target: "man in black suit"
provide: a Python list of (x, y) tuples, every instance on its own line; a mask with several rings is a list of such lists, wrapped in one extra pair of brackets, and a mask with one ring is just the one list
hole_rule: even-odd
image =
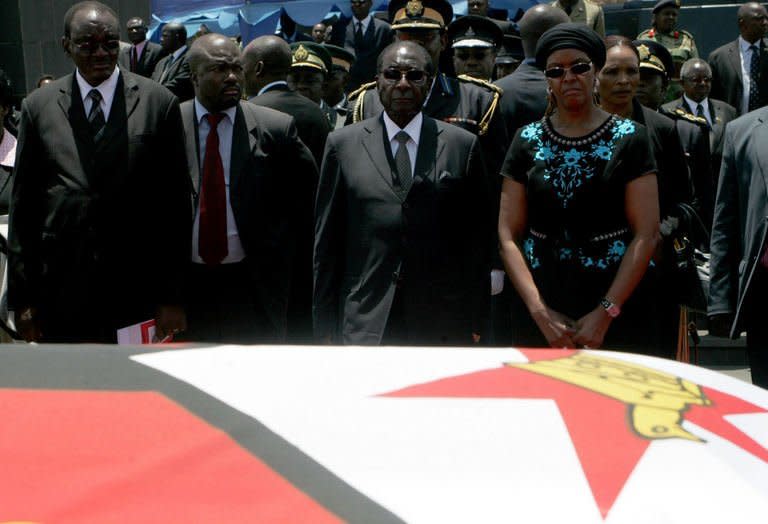
[(97, 2), (81, 2), (66, 11), (62, 47), (76, 64), (77, 71), (33, 92), (24, 100), (11, 202), (9, 252), (9, 306), (15, 311), (16, 327), (26, 341), (77, 342), (115, 342), (117, 329), (155, 316), (159, 338), (185, 328), (179, 281), (189, 255), (191, 202), (180, 115), (176, 98), (149, 79), (116, 69), (119, 42), (117, 17), (110, 8)]
[[(500, 112), (511, 142), (518, 129), (543, 117), (547, 106), (547, 83), (543, 72), (535, 66), (535, 51), (538, 40), (545, 31), (559, 24), (570, 22), (569, 16), (561, 9), (547, 4), (539, 4), (528, 9), (519, 22), (521, 40), (525, 59), (513, 73), (494, 82), (504, 91), (500, 101)], [(491, 300), (492, 342), (498, 345), (510, 345), (514, 339), (513, 332), (512, 301), (520, 300), (506, 274), (500, 257), (496, 255), (494, 260), (491, 278), (493, 296)], [(498, 192), (500, 192), (501, 177), (497, 178)], [(494, 209), (498, 212), (498, 198)]]
[(768, 389), (768, 323), (765, 319), (765, 298), (768, 293), (768, 254), (765, 249), (768, 230), (768, 193), (766, 186), (768, 175), (768, 108), (762, 108), (729, 123), (726, 128), (722, 164), (716, 200), (714, 224), (711, 239), (710, 283), (708, 308), (710, 335), (737, 338), (744, 329), (747, 333), (747, 350), (753, 384)]
[(709, 55), (708, 61), (712, 69), (712, 84), (711, 97), (724, 101), (735, 108), (740, 115), (768, 104), (768, 51), (764, 37), (768, 28), (768, 12), (765, 7), (755, 1), (741, 5), (737, 13), (740, 36), (734, 41), (719, 47)]
[[(328, 120), (318, 104), (288, 87), (286, 79), (292, 63), (291, 47), (282, 39), (273, 35), (258, 37), (247, 46), (243, 56), (246, 88), (250, 103), (271, 108), (295, 117), (298, 135), (311, 151), (318, 167), (321, 162), (327, 137), (330, 130)], [(297, 253), (293, 261), (293, 273), (288, 316), (288, 340), (292, 342), (307, 342), (311, 337), (312, 270), (311, 265), (314, 233), (311, 224), (299, 236)], [(304, 179), (305, 187), (296, 189), (314, 192), (317, 186), (317, 177)], [(311, 202), (303, 212), (311, 212), (313, 206)]]
[(126, 26), (131, 46), (120, 52), (118, 59), (118, 63), (121, 68), (148, 78), (151, 78), (157, 64), (163, 56), (163, 50), (161, 46), (155, 43), (146, 40), (147, 27), (143, 20), (137, 16), (128, 20)]
[(705, 119), (709, 130), (710, 150), (712, 158), (713, 188), (713, 195), (721, 161), (724, 131), (727, 123), (736, 118), (737, 112), (735, 108), (724, 102), (710, 98), (712, 71), (709, 65), (703, 59), (694, 58), (684, 63), (681, 69), (681, 78), (684, 95), (662, 106), (666, 112), (678, 113), (682, 112)]
[(488, 297), (487, 280), (492, 216), (478, 138), (466, 131), (423, 115), (423, 103), (434, 73), (430, 57), (422, 47), (412, 42), (397, 42), (384, 50), (379, 60), (378, 91), (384, 111), (379, 115), (330, 134), (322, 167), (316, 207), (316, 231), (314, 265), (315, 288), (313, 309), (316, 335), (320, 341), (370, 345), (470, 345), (477, 329), (472, 312), (482, 309)]
[(253, 343), (278, 342), (285, 340), (292, 267), (301, 230), (310, 230), (312, 222), (313, 181), (317, 178), (317, 169), (309, 151), (298, 138), (293, 118), (277, 111), (240, 101), (244, 75), (238, 46), (225, 36), (211, 33), (197, 38), (188, 52), (195, 98), (180, 105), (186, 138), (186, 149), (195, 199), (190, 278), (187, 287), (188, 339), (208, 342)]
[(186, 55), (188, 48), (186, 43), (187, 37), (186, 27), (179, 23), (168, 23), (163, 28), (161, 34), (161, 46), (166, 56), (158, 62), (152, 75), (152, 79), (163, 85), (179, 98), (181, 102), (191, 99), (195, 95), (190, 78), (190, 69)]
[(392, 42), (393, 33), (389, 23), (373, 17), (370, 13), (372, 5), (372, 0), (351, 0), (350, 4), (353, 15), (346, 28), (343, 46), (353, 52), (356, 58), (350, 72), (350, 80), (348, 84), (348, 92), (354, 91), (361, 85), (374, 79), (376, 72), (376, 61), (381, 51)]
[(289, 89), (286, 80), (292, 62), (291, 47), (282, 39), (274, 35), (257, 37), (245, 48), (242, 59), (245, 77), (245, 91), (251, 103), (271, 108), (291, 115), (295, 120), (299, 136), (312, 153), (318, 166), (321, 162), (327, 136), (330, 130), (328, 120), (318, 105), (300, 94)]

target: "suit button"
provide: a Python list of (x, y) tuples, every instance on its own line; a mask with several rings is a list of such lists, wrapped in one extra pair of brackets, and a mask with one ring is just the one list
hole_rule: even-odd
[(393, 272), (392, 277), (393, 282), (397, 283), (399, 276), (398, 272)]
[(409, 209), (409, 204), (406, 202), (405, 201), (402, 205), (403, 209)]

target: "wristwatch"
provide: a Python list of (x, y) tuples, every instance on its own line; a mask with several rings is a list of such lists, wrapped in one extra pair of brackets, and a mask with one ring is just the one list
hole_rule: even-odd
[(600, 301), (600, 305), (605, 309), (607, 313), (610, 317), (615, 318), (619, 316), (621, 312), (620, 307), (604, 297)]

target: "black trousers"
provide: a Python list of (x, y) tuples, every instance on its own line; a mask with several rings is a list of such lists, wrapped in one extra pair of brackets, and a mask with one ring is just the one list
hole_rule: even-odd
[(256, 298), (246, 261), (232, 264), (223, 264), (212, 266), (201, 264), (191, 264), (186, 304), (188, 331), (179, 338), (186, 341), (195, 341), (217, 343), (238, 343), (247, 344), (279, 342), (277, 332), (263, 307)]
[(755, 271), (750, 287), (744, 317), (744, 324), (747, 334), (747, 352), (753, 385), (768, 389), (768, 315), (766, 315), (766, 298), (768, 298), (768, 270), (759, 265)]

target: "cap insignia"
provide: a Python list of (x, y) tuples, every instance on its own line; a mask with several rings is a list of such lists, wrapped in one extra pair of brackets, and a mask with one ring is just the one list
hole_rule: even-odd
[(409, 0), (406, 5), (406, 13), (408, 17), (418, 17), (422, 15), (424, 11), (424, 7), (421, 0)]

